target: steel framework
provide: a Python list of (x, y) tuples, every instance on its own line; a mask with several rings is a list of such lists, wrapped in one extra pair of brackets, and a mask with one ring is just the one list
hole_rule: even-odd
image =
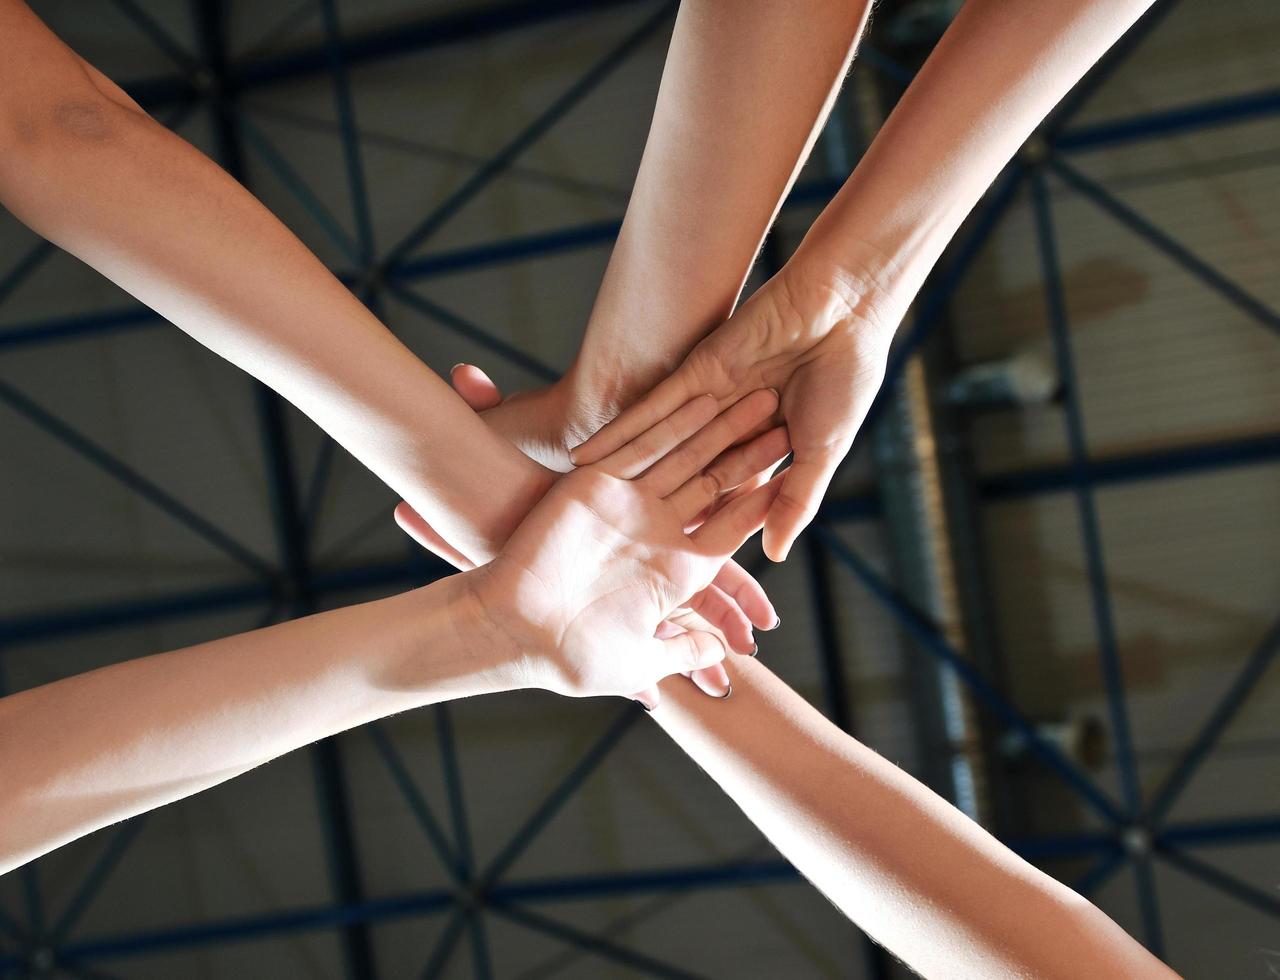
[[(198, 44), (193, 52), (132, 0), (111, 0), (176, 66), (173, 74), (128, 85), (132, 95), (172, 126), (201, 107), (211, 115), (223, 166), (243, 180), (245, 153), (254, 153), (279, 178), (351, 264), (337, 272), (374, 310), (387, 294), (540, 378), (555, 378), (555, 370), (423, 294), (418, 284), (438, 277), (611, 242), (619, 221), (579, 225), (419, 258), (418, 248), (671, 20), (674, 3), (648, 0), (509, 0), (458, 13), (424, 17), (392, 30), (346, 36), (334, 0), (294, 8), (293, 18), (321, 15), (325, 42), (280, 56), (231, 60), (223, 30), (228, 0), (195, 0)], [(885, 392), (937, 325), (957, 286), (1021, 188), (1030, 188), (1053, 350), (1063, 382), (1068, 463), (983, 480), (978, 491), (987, 501), (1070, 492), (1076, 501), (1121, 793), (1119, 800), (1042, 737), (1021, 712), (920, 612), (833, 531), (840, 523), (877, 519), (875, 496), (829, 501), (809, 535), (812, 552), (846, 567), (920, 645), (944, 663), (1001, 724), (1021, 733), (1041, 762), (1102, 819), (1106, 831), (1008, 841), (1030, 859), (1092, 857), (1090, 870), (1073, 885), (1087, 895), (1127, 866), (1135, 875), (1146, 945), (1163, 956), (1161, 921), (1151, 865), (1158, 860), (1261, 912), (1280, 917), (1280, 900), (1194, 857), (1197, 847), (1280, 838), (1280, 815), (1170, 824), (1169, 811), (1280, 651), (1280, 617), (1272, 625), (1153, 795), (1144, 799), (1137, 773), (1095, 502), (1097, 489), (1111, 484), (1280, 461), (1280, 433), (1118, 458), (1089, 458), (1048, 189), (1050, 178), (1063, 182), (1265, 328), (1280, 332), (1280, 313), (1077, 168), (1073, 158), (1095, 149), (1262, 118), (1280, 112), (1280, 90), (1258, 91), (1092, 125), (1073, 123), (1080, 109), (1175, 5), (1164, 0), (1077, 87), (1000, 177), (926, 289), (890, 361)], [(340, 756), (331, 742), (314, 749), (334, 899), (328, 904), (121, 935), (81, 937), (76, 928), (146, 821), (140, 817), (109, 832), (99, 857), (66, 907), (55, 911), (42, 902), (38, 862), (21, 870), (23, 915), (0, 907), (0, 932), (18, 952), (0, 955), (0, 975), (61, 968), (100, 977), (102, 960), (308, 930), (338, 930), (350, 976), (375, 975), (368, 926), (381, 920), (439, 914), (449, 918), (422, 974), (437, 977), (465, 937), (478, 978), (492, 975), (483, 914), (488, 912), (656, 977), (689, 977), (688, 971), (551, 918), (534, 908), (537, 902), (729, 887), (797, 879), (786, 862), (768, 861), (513, 881), (506, 876), (516, 859), (635, 724), (639, 713), (626, 707), (528, 817), (495, 859), (481, 867), (472, 852), (449, 709), (434, 709), (446, 784), (447, 817), (440, 819), (383, 725), (365, 730), (453, 882), (450, 887), (372, 898), (362, 893)], [(607, 7), (640, 7), (642, 22), (389, 249), (375, 246), (349, 73), (358, 64)], [(199, 514), (21, 390), (0, 381), (0, 403), (243, 565), (250, 576), (222, 587), (0, 618), (0, 654), (18, 645), (233, 608), (263, 607), (266, 619), (304, 614), (322, 599), (360, 589), (421, 583), (445, 571), (423, 557), (325, 572), (313, 569), (309, 531), (333, 458), (328, 442), (306, 482), (298, 477), (279, 398), (262, 388), (256, 392), (280, 554), (272, 561)], [(349, 189), (352, 233), (238, 107), (244, 93), (285, 80), (326, 73), (332, 81)], [(160, 319), (140, 305), (0, 328), (0, 350), (153, 327)], [(42, 242), (0, 277), (0, 303), (54, 252)], [(829, 686), (843, 684), (832, 620), (824, 625), (824, 676)], [(825, 201), (837, 180), (798, 186), (788, 204)], [(861, 58), (899, 85), (911, 75), (873, 50)], [(829, 605), (832, 583), (815, 582), (818, 607)], [(832, 689), (828, 704), (846, 706), (845, 691)]]

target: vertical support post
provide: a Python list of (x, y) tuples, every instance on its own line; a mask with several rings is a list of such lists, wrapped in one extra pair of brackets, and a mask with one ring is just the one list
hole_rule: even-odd
[[(256, 385), (256, 396), (270, 485), (273, 513), (284, 571), (282, 586), (290, 618), (314, 612), (315, 600), (311, 579), (309, 551), (294, 470), (286, 416), (282, 398), (264, 386)], [(315, 777), (322, 811), (331, 880), (340, 902), (355, 905), (365, 900), (359, 872), (356, 841), (339, 750), (335, 739), (326, 739), (312, 748)], [(196, 17), (203, 55), (212, 80), (210, 109), (221, 163), (234, 178), (245, 184), (247, 176), (242, 142), (236, 120), (236, 91), (231, 87), (226, 32), (226, 0), (196, 0)], [(348, 976), (353, 980), (372, 980), (375, 974), (370, 933), (366, 923), (350, 923), (343, 926), (342, 941)]]
[[(1142, 811), (1142, 798), (1129, 723), (1123, 674), (1109, 593), (1100, 527), (1088, 464), (1086, 433), (1068, 323), (1056, 242), (1045, 174), (1042, 168), (1031, 173), (1031, 185), (1050, 331), (1063, 394), (1063, 403), (1076, 501), (1083, 541), (1092, 608), (1122, 791), (1129, 819), (1138, 820)], [(1147, 946), (1156, 955), (1163, 956), (1162, 928), (1152, 874), (1150, 854), (1143, 848), (1134, 852), (1135, 875)]]

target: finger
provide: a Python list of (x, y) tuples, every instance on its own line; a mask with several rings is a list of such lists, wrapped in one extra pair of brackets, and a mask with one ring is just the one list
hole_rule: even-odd
[(732, 692), (732, 684), (727, 671), (722, 663), (706, 668), (691, 672), (689, 676), (693, 683), (704, 693), (713, 698), (720, 699), (728, 698)]
[(659, 639), (665, 639), (679, 634), (682, 630), (680, 626), (670, 618), (660, 623), (654, 635)]
[(454, 567), (465, 571), (476, 567), (474, 563), (451, 545), (423, 518), (408, 504), (402, 501), (395, 507), (394, 516), (397, 525), (421, 546)]
[(723, 661), (726, 651), (723, 642), (714, 633), (698, 630), (692, 630), (664, 640), (655, 640), (655, 661), (664, 676), (709, 668)]
[(731, 406), (654, 464), (651, 471), (644, 476), (645, 483), (661, 497), (666, 497), (705, 469), (719, 456), (748, 434), (753, 427), (772, 416), (778, 407), (778, 393), (770, 389), (763, 389), (751, 393)]
[(766, 555), (776, 563), (785, 560), (798, 536), (813, 520), (839, 463), (844, 455), (844, 451), (826, 451), (813, 457), (797, 452), (791, 465), (784, 473), (783, 483), (770, 509), (763, 534), (763, 548)]
[(776, 629), (780, 623), (780, 617), (764, 589), (754, 577), (736, 562), (731, 560), (724, 565), (713, 580), (713, 584), (727, 595), (743, 613), (755, 628), (766, 630)]
[(719, 495), (768, 470), (784, 459), (791, 449), (785, 427), (779, 427), (725, 453), (701, 473), (688, 480), (667, 497), (683, 524), (688, 524), (716, 502)]
[(762, 487), (734, 501), (715, 513), (699, 528), (689, 536), (707, 556), (723, 561), (727, 559), (757, 530), (763, 526), (771, 505), (780, 489), (785, 474), (779, 474)]
[(633, 696), (633, 699), (639, 703), (642, 707), (651, 712), (657, 707), (660, 702), (660, 692), (657, 686), (651, 686)]
[(692, 373), (685, 363), (676, 372), (659, 384), (647, 395), (597, 432), (583, 444), (570, 451), (570, 458), (576, 466), (584, 466), (601, 460), (617, 451), (677, 411), (697, 393), (692, 384)]
[(455, 390), (474, 411), (481, 412), (497, 406), (502, 400), (500, 390), (484, 371), (473, 365), (461, 363), (451, 368), (450, 379)]
[(739, 654), (750, 655), (756, 648), (750, 620), (734, 601), (714, 583), (700, 592), (689, 601), (688, 605), (708, 623), (722, 633), (730, 649)]
[(703, 395), (688, 401), (618, 450), (595, 464), (604, 471), (621, 479), (634, 479), (704, 427), (716, 416), (717, 408), (715, 399), (709, 395)]

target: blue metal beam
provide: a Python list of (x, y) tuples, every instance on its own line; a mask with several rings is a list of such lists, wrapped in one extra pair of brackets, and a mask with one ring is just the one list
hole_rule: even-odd
[(197, 58), (146, 10), (134, 0), (112, 0), (112, 2), (138, 29), (145, 36), (180, 69), (186, 72), (191, 72), (199, 67)]
[(1106, 148), (1202, 130), (1213, 127), (1244, 123), (1280, 114), (1280, 88), (1272, 88), (1139, 115), (1071, 128), (1060, 134), (1052, 143), (1056, 149), (1075, 152)]
[[(463, 878), (469, 885), (473, 877), (474, 858), (467, 814), (464, 786), (459, 765), (450, 709), (446, 703), (435, 704), (436, 733), (454, 835), (455, 852)], [(491, 969), (487, 938), (479, 908), (468, 908), (466, 916), (466, 927), (471, 942), (473, 971), (478, 980), (489, 980)]]
[(397, 786), (432, 847), (435, 851), (447, 873), (460, 885), (466, 881), (466, 873), (458, 855), (450, 844), (439, 821), (419, 789), (409, 768), (398, 751), (382, 723), (376, 721), (366, 725), (363, 729), (369, 736)]
[(674, 980), (699, 980), (699, 975), (622, 946), (600, 936), (590, 934), (545, 916), (506, 902), (496, 902), (491, 905), (495, 912), (525, 927), (558, 939), (572, 946), (588, 951), (612, 962), (620, 964), (642, 974)]
[(163, 325), (167, 322), (151, 309), (141, 305), (27, 322), (0, 329), (0, 352), (30, 345)]
[(674, 3), (664, 2), (634, 30), (597, 62), (500, 150), (483, 166), (477, 170), (406, 235), (386, 256), (385, 265), (392, 270), (433, 234), (611, 75), (624, 63), (661, 27), (669, 21), (676, 7)]
[(500, 883), (493, 886), (487, 894), (495, 900), (523, 902), (531, 900), (557, 902), (572, 900), (598, 899), (652, 892), (678, 891), (697, 888), (742, 887), (765, 884), (802, 882), (803, 878), (788, 861), (767, 861), (704, 866), (671, 867), (653, 870), (611, 872), (604, 874), (538, 879)]
[(265, 578), (273, 578), (276, 572), (266, 560), (181, 502), (152, 481), (8, 383), (0, 380), (0, 401), (56, 440), (218, 549), (250, 570)]
[(1280, 814), (1219, 820), (1189, 822), (1165, 826), (1158, 832), (1159, 841), (1179, 846), (1212, 846), (1241, 845), (1280, 840)]
[(469, 914), (466, 908), (459, 904), (438, 938), (431, 955), (424, 967), (421, 976), (422, 980), (438, 980), (449, 966), (452, 953), (468, 924)]
[(358, 264), (363, 263), (362, 250), (352, 239), (340, 222), (319, 195), (315, 193), (263, 132), (243, 113), (237, 113), (236, 118), (239, 130), (245, 142), (254, 149), (259, 157), (276, 176), (279, 181), (323, 231), (328, 239), (339, 249), (348, 261)]
[(1278, 618), (1264, 636), (1192, 742), (1174, 766), (1157, 791), (1148, 807), (1147, 822), (1153, 824), (1161, 822), (1252, 692), (1280, 653), (1280, 618)]
[(148, 954), (273, 937), (302, 932), (346, 927), (355, 924), (378, 922), (431, 914), (453, 906), (455, 899), (453, 890), (439, 889), (414, 892), (348, 904), (311, 906), (257, 915), (234, 917), (165, 929), (85, 939), (69, 943), (60, 952), (71, 960), (109, 958)]
[(49, 258), (57, 251), (57, 247), (51, 242), (41, 239), (0, 279), (0, 305)]
[(1066, 425), (1073, 483), (1084, 549), (1092, 609), (1122, 790), (1129, 813), (1135, 815), (1141, 810), (1141, 795), (1125, 698), (1125, 687), (1110, 599), (1101, 534), (1092, 484), (1089, 479), (1087, 442), (1082, 405), (1068, 325), (1054, 230), (1043, 172), (1032, 174), (1032, 192), (1049, 324), (1056, 365), (1063, 390), (1064, 421)]
[(1187, 874), (1255, 909), (1274, 918), (1280, 918), (1280, 898), (1253, 886), (1176, 848), (1162, 847), (1157, 852), (1164, 861)]
[(1056, 155), (1050, 158), (1050, 166), (1065, 182), (1137, 234), (1248, 315), (1273, 331), (1280, 333), (1280, 314), (1234, 281), (1230, 279), (1136, 211), (1116, 198), (1061, 157)]
[[(348, 66), (385, 61), (438, 47), (481, 39), (580, 14), (593, 13), (613, 7), (636, 6), (637, 0), (513, 0), (479, 7), (470, 6), (444, 14), (431, 14), (388, 27), (344, 37), (339, 54)], [(320, 73), (330, 66), (331, 50), (329, 44), (318, 44), (249, 63), (236, 65), (233, 72), (235, 85), (240, 88), (252, 88)]]
[[(1078, 515), (1083, 542), (1092, 611), (1121, 786), (1127, 812), (1136, 818), (1142, 807), (1142, 792), (1131, 735), (1123, 671), (1111, 605), (1101, 533), (1093, 487), (1087, 474), (1088, 454), (1082, 404), (1069, 331), (1056, 242), (1045, 176), (1039, 169), (1031, 175), (1035, 221), (1054, 357), (1063, 391), (1063, 406)], [(1163, 957), (1163, 931), (1150, 860), (1146, 855), (1136, 855), (1133, 864), (1146, 945), (1155, 955)]]
[[(1115, 485), (1187, 475), (1216, 472), (1241, 466), (1280, 464), (1280, 432), (1234, 439), (1199, 443), (1110, 458), (1094, 458), (1086, 461), (1085, 475), (1092, 486)], [(1055, 465), (984, 477), (979, 483), (983, 500), (995, 502), (1069, 491), (1074, 486), (1075, 470), (1069, 465)]]
[(105, 845), (79, 887), (58, 917), (51, 932), (51, 945), (56, 947), (64, 944), (105, 884), (146, 823), (147, 814), (143, 814), (126, 821), (123, 825), (113, 829)]
[(375, 239), (358, 133), (356, 126), (354, 102), (350, 86), (345, 56), (342, 49), (343, 37), (336, 0), (320, 0), (329, 57), (329, 72), (334, 84), (336, 109), (341, 133), (350, 200), (357, 231), (362, 266), (368, 269), (375, 259)]
[(1099, 857), (1078, 879), (1071, 883), (1071, 887), (1082, 896), (1089, 897), (1104, 883), (1124, 868), (1128, 860), (1128, 855), (1118, 844)]
[(1092, 808), (1111, 823), (1120, 826), (1126, 824), (1126, 816), (1089, 776), (1051, 744), (990, 683), (959, 651), (955, 650), (938, 627), (887, 583), (858, 555), (826, 527), (819, 525), (815, 529), (824, 539), (831, 553), (859, 578), (871, 593), (925, 649), (947, 664), (978, 700), (982, 701), (1003, 722), (1020, 733), (1027, 741), (1029, 750), (1033, 752)]
[(414, 291), (393, 282), (389, 285), (391, 294), (400, 301), (455, 333), (486, 349), (544, 381), (554, 381), (560, 377), (560, 372), (512, 344), (495, 336), (448, 309)]
[(579, 789), (636, 722), (642, 709), (630, 704), (620, 712), (612, 723), (589, 749), (582, 758), (545, 798), (481, 875), (479, 889), (483, 893), (495, 887), (500, 878), (520, 856), (536, 836), (550, 821), (575, 791)]

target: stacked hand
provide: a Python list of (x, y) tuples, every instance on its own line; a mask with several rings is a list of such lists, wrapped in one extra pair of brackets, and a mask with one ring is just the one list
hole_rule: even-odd
[[(535, 453), (538, 446), (552, 454), (554, 445), (561, 447), (556, 457), (569, 466), (564, 434), (569, 423), (554, 389), (543, 389), (505, 399), (485, 373), (467, 364), (454, 368), (451, 379), (460, 396), (502, 434), (527, 453)], [(778, 615), (761, 586), (738, 563), (728, 560), (718, 569), (712, 580), (671, 617), (674, 625), (710, 626), (722, 633), (731, 650), (741, 653), (754, 652), (753, 628), (768, 630), (778, 625)], [(760, 476), (783, 459), (789, 450), (787, 432), (779, 427), (709, 464), (704, 475), (717, 488), (710, 504), (750, 490), (761, 484)], [(395, 514), (398, 525), (418, 543), (457, 568), (468, 570), (491, 557), (463, 555), (406, 503), (398, 505)], [(694, 672), (692, 680), (710, 696), (722, 697), (730, 686), (728, 675), (720, 666)], [(777, 407), (776, 395), (762, 392), (736, 411), (750, 411), (754, 430), (765, 424)]]
[(811, 522), (836, 469), (849, 450), (883, 379), (890, 341), (899, 317), (879, 291), (834, 275), (817, 275), (813, 266), (794, 262), (763, 286), (728, 321), (700, 343), (672, 375), (571, 453), (577, 465), (597, 461), (696, 395), (710, 394), (724, 407), (750, 391), (769, 386), (781, 392), (780, 412), (788, 431), (794, 457), (766, 521), (763, 542), (768, 557), (783, 561), (800, 532)]
[(510, 654), (514, 686), (540, 687), (573, 696), (634, 695), (651, 709), (657, 702), (656, 682), (671, 674), (707, 669), (721, 662), (732, 645), (719, 630), (686, 616), (687, 629), (672, 623), (682, 607), (709, 585), (730, 556), (762, 525), (778, 485), (774, 481), (728, 502), (692, 531), (685, 533), (715, 502), (722, 479), (739, 482), (757, 471), (762, 452), (777, 459), (786, 452), (784, 431), (776, 428), (731, 449), (777, 410), (776, 393), (759, 390), (718, 415), (715, 399), (705, 396), (691, 400), (611, 454), (562, 478), (530, 513), (495, 559), (466, 576), (494, 645)]

